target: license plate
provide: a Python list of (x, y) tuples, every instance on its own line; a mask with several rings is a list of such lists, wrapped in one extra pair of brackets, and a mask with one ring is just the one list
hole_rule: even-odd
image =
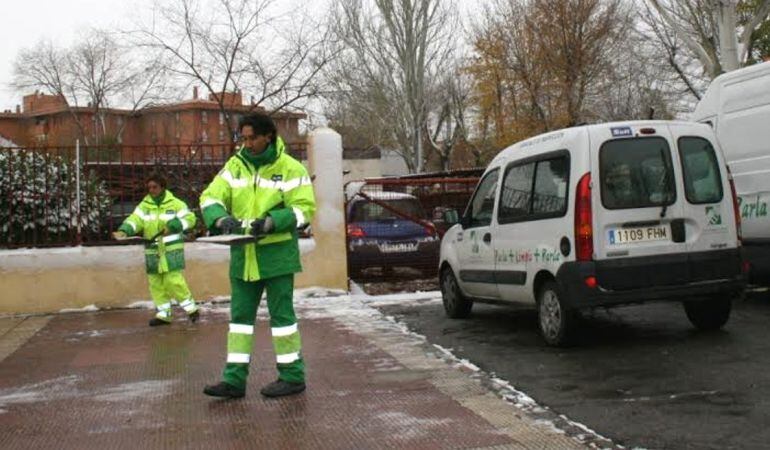
[(398, 244), (379, 244), (378, 247), (382, 253), (395, 253), (412, 252), (417, 251), (417, 243), (400, 243)]
[(611, 245), (632, 243), (670, 240), (670, 228), (667, 226), (656, 226), (632, 228), (624, 228), (609, 230), (609, 242)]

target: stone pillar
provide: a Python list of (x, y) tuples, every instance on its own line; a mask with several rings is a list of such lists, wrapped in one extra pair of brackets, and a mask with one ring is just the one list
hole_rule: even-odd
[(303, 268), (306, 276), (322, 287), (347, 290), (348, 286), (343, 181), (343, 153), (341, 136), (330, 128), (319, 128), (310, 133), (308, 152), (309, 173), (315, 177), (313, 184), (315, 193), (317, 209), (312, 224), (312, 231), (315, 242), (315, 249), (303, 257)]

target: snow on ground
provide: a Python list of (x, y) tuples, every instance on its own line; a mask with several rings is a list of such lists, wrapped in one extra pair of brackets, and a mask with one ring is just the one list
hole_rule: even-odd
[(26, 404), (62, 400), (87, 396), (95, 400), (105, 402), (120, 402), (140, 398), (148, 398), (159, 399), (170, 394), (172, 385), (178, 382), (177, 380), (149, 380), (138, 382), (125, 383), (99, 388), (96, 392), (80, 390), (79, 385), (83, 380), (75, 375), (70, 375), (25, 385), (14, 388), (0, 389), (0, 414), (5, 411), (5, 406), (13, 404)]
[(88, 305), (81, 308), (66, 308), (59, 311), (59, 313), (67, 313), (88, 312), (93, 312), (101, 310), (96, 306), (93, 304), (90, 305)]

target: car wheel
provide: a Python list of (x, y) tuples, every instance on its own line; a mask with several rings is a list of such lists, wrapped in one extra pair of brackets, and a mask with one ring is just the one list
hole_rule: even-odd
[(567, 308), (564, 301), (557, 284), (553, 281), (546, 281), (538, 292), (537, 305), (539, 329), (542, 336), (548, 345), (557, 346), (564, 346), (569, 344), (572, 332), (575, 325), (576, 317), (575, 313)]
[(451, 268), (445, 268), (441, 273), (440, 282), (440, 286), (442, 294), (443, 305), (447, 316), (454, 319), (461, 318), (466, 318), (470, 315), (473, 304), (473, 301), (464, 296), (461, 291), (455, 276)]
[(697, 329), (704, 330), (717, 330), (726, 324), (729, 318), (732, 306), (732, 298), (723, 299), (721, 298), (701, 301), (684, 302), (684, 308), (687, 316), (690, 321)]

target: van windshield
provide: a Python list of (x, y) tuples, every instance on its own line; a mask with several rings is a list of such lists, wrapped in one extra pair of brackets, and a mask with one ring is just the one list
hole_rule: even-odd
[(604, 143), (600, 150), (600, 164), (601, 196), (603, 205), (608, 209), (623, 209), (671, 205), (676, 199), (674, 180), (669, 145), (665, 139), (657, 137), (612, 140)]

